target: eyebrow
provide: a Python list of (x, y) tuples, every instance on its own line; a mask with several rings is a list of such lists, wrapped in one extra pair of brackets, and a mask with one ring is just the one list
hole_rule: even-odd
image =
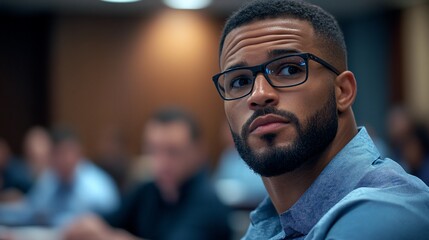
[[(267, 55), (270, 59), (278, 57), (284, 55), (292, 54), (296, 53), (300, 53), (301, 52), (295, 49), (274, 49), (269, 51), (268, 51)], [(231, 66), (230, 66), (226, 69), (223, 71), (227, 71), (235, 68), (246, 67), (249, 65), (244, 61), (242, 61), (240, 62), (235, 64)]]
[(237, 63), (231, 66), (230, 65), (227, 69), (223, 70), (226, 71), (236, 68), (242, 67), (246, 67), (249, 65), (244, 61)]

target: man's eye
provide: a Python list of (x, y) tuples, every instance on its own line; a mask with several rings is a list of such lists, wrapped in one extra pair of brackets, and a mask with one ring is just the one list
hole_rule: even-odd
[(250, 78), (246, 77), (236, 77), (238, 78), (233, 79), (230, 84), (231, 88), (240, 88), (245, 87), (251, 84), (252, 82), (252, 80)]
[(277, 75), (284, 76), (292, 76), (299, 73), (303, 72), (303, 71), (302, 67), (295, 65), (287, 65), (283, 67), (277, 72)]

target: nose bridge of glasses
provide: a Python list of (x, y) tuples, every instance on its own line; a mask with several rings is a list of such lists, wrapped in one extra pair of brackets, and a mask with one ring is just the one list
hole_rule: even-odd
[(265, 67), (263, 66), (257, 66), (260, 68), (256, 71), (253, 71), (254, 80), (253, 81), (253, 86), (251, 91), (253, 92), (258, 91), (266, 92), (267, 88), (266, 90), (267, 87), (271, 88), (275, 88), (272, 83), (270, 79), (269, 80), (268, 72), (265, 71)]
[(262, 75), (265, 79), (266, 80), (269, 82), (271, 81), (267, 78), (267, 73), (265, 64), (263, 64), (261, 65), (255, 66), (250, 69), (252, 72), (254, 80), (253, 82), (255, 82), (258, 77), (258, 75)]

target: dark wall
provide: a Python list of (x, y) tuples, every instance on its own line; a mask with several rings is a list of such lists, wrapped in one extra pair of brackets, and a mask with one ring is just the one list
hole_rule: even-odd
[(351, 18), (341, 22), (348, 50), (348, 57), (349, 69), (354, 73), (357, 80), (358, 88), (358, 92), (354, 107), (356, 118), (358, 125), (364, 125), (372, 128), (378, 135), (383, 137), (385, 134), (385, 127), (386, 115), (390, 105), (401, 97), (403, 89), (399, 88), (401, 81), (399, 74), (401, 71), (401, 67), (397, 58), (401, 51), (399, 39), (400, 35), (396, 35), (399, 31), (398, 21), (399, 15), (393, 12), (378, 12), (369, 14), (355, 19)]
[(41, 125), (46, 126), (49, 122), (48, 96), (49, 76), (48, 66), (49, 62), (50, 17), (44, 16), (27, 16), (11, 15), (0, 12), (0, 120), (0, 136), (6, 139), (11, 146), (14, 153), (18, 155), (21, 151), (21, 142), (26, 130), (33, 125)]

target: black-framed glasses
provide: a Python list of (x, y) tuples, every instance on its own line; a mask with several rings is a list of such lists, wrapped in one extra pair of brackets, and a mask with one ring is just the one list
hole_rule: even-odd
[(246, 67), (238, 67), (227, 70), (218, 74), (214, 75), (212, 79), (219, 93), (224, 100), (233, 100), (245, 97), (250, 94), (253, 90), (255, 79), (258, 73), (262, 73), (271, 86), (277, 88), (284, 88), (296, 86), (302, 84), (307, 81), (308, 75), (308, 59), (312, 60), (320, 64), (337, 75), (341, 74), (336, 68), (322, 59), (310, 53), (297, 53), (276, 58), (262, 64), (256, 66)]

